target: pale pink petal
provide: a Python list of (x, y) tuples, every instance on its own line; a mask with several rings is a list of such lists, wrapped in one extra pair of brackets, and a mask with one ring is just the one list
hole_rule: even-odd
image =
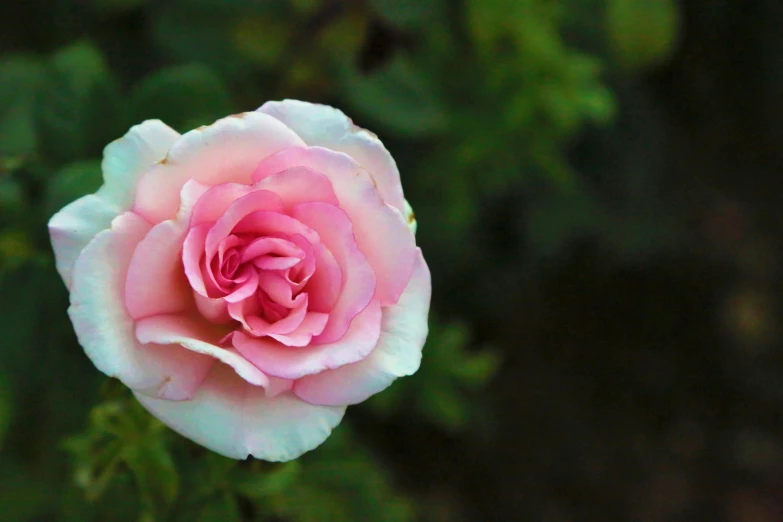
[(183, 312), (193, 308), (192, 291), (185, 274), (182, 262), (181, 252), (186, 230), (186, 222), (166, 221), (153, 227), (135, 250), (130, 263), (125, 288), (125, 299), (128, 312), (135, 319), (160, 314)]
[(223, 183), (209, 188), (202, 195), (194, 207), (191, 219), (190, 226), (193, 227), (205, 223), (213, 223), (217, 221), (235, 201), (249, 194), (253, 189), (252, 185), (236, 183)]
[(187, 222), (190, 220), (195, 207), (202, 197), (211, 187), (200, 183), (194, 180), (188, 180), (184, 185), (180, 193), (180, 206), (175, 220), (181, 220)]
[(328, 343), (338, 340), (346, 331), (352, 319), (368, 305), (375, 292), (376, 278), (370, 266), (355, 242), (352, 225), (345, 213), (341, 209), (325, 203), (313, 202), (298, 205), (291, 210), (292, 217), (315, 230), (342, 268), (343, 282), (340, 295), (330, 313), (330, 319), (324, 331), (314, 341), (320, 343)]
[(413, 374), (419, 368), (422, 348), (428, 333), (427, 320), (431, 294), (430, 272), (419, 250), (416, 266), (412, 277), (398, 304), (383, 308), (382, 330), (377, 346), (364, 360), (332, 370), (303, 377), (295, 382), (294, 391), (299, 397), (314, 404), (347, 405), (359, 403), (389, 386), (396, 378)]
[(180, 191), (184, 184), (191, 179), (206, 185), (213, 185), (232, 182), (249, 184), (254, 170), (262, 159), (285, 148), (304, 145), (303, 141), (292, 131), (276, 119), (257, 112), (240, 114), (222, 119), (207, 127), (196, 129), (185, 134), (172, 145), (165, 159), (147, 172), (140, 180), (133, 208), (153, 223), (173, 218), (178, 208)]
[(231, 322), (232, 318), (229, 313), (228, 308), (228, 304), (223, 298), (212, 298), (206, 297), (194, 291), (193, 294), (197, 308), (201, 315), (212, 323), (221, 324), (225, 324)]
[(137, 215), (127, 211), (111, 223), (111, 229), (100, 232), (87, 246), (75, 262), (72, 275), (74, 284), (70, 295), (71, 305), (68, 311), (78, 339), (86, 354), (100, 371), (121, 381), (135, 391), (172, 400), (188, 399), (213, 363), (211, 358), (176, 347), (143, 346), (136, 339), (133, 320), (127, 312), (124, 304), (125, 284), (129, 263), (134, 250), (150, 229), (150, 225)]
[(269, 377), (269, 385), (265, 387), (265, 392), (267, 397), (275, 397), (283, 393), (288, 392), (292, 390), (294, 381), (292, 380), (275, 377)]
[(232, 367), (240, 377), (251, 384), (258, 386), (266, 386), (268, 382), (266, 375), (257, 369), (234, 350), (217, 346), (220, 341), (228, 332), (224, 329), (217, 328), (213, 325), (188, 315), (162, 315), (145, 318), (137, 321), (135, 331), (137, 339), (142, 343), (171, 344), (178, 344), (196, 353), (210, 356)]
[(266, 374), (289, 379), (295, 379), (360, 361), (369, 355), (378, 342), (381, 324), (381, 308), (378, 301), (373, 301), (354, 319), (345, 335), (338, 341), (330, 344), (316, 345), (311, 344), (307, 346), (295, 348), (283, 345), (267, 338), (254, 338), (240, 331), (236, 331), (232, 335), (234, 345), (241, 354)]
[(233, 459), (244, 459), (250, 456), (269, 461), (285, 461), (293, 459), (321, 444), (343, 417), (345, 407), (314, 406), (298, 399), (289, 392), (270, 397), (266, 395), (265, 390), (248, 384), (221, 365), (215, 366), (192, 400), (185, 402), (160, 401), (137, 394), (138, 401), (154, 415), (178, 433), (219, 454)]
[(412, 271), (415, 254), (415, 238), (402, 212), (383, 202), (369, 174), (347, 155), (320, 147), (287, 149), (264, 160), (255, 175), (256, 179), (269, 173), (302, 166), (321, 172), (330, 180), (340, 206), (346, 213), (351, 221), (358, 246), (372, 267), (377, 279), (376, 296), (384, 305), (395, 303), (404, 289)]
[(293, 167), (275, 173), (265, 177), (258, 182), (254, 184), (254, 189), (271, 191), (277, 194), (284, 203), (286, 210), (297, 204), (305, 202), (318, 201), (337, 205), (338, 201), (329, 179), (318, 171), (303, 167)]
[(399, 172), (391, 155), (376, 135), (355, 125), (344, 113), (332, 107), (293, 100), (266, 102), (258, 111), (274, 116), (284, 123), (301, 137), (307, 145), (319, 146), (348, 154), (368, 171), (376, 181), (380, 193), (384, 200), (402, 212), (404, 211), (403, 195)]

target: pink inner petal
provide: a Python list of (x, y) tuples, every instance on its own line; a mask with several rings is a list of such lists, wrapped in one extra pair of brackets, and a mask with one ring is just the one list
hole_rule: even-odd
[(233, 345), (246, 359), (266, 374), (287, 379), (297, 379), (307, 375), (315, 374), (329, 369), (333, 369), (362, 360), (373, 350), (379, 338), (381, 329), (381, 307), (379, 301), (373, 301), (352, 321), (350, 327), (342, 339), (334, 343), (319, 345), (312, 344), (295, 349), (268, 338), (254, 338), (244, 332), (234, 331), (231, 336)]
[(232, 318), (229, 314), (228, 309), (228, 303), (221, 298), (213, 298), (205, 297), (194, 291), (193, 293), (198, 311), (199, 311), (202, 316), (211, 322), (218, 324), (222, 324), (229, 323)]
[(291, 286), (281, 274), (267, 271), (260, 274), (259, 281), (259, 288), (274, 302), (286, 308), (292, 308), (297, 305), (294, 304), (293, 290)]
[(183, 245), (182, 258), (186, 275), (191, 286), (195, 292), (205, 297), (209, 296), (205, 282), (203, 278), (202, 262), (204, 257), (204, 246), (207, 234), (210, 227), (208, 223), (191, 228), (188, 232)]
[(270, 191), (255, 191), (233, 202), (218, 220), (214, 224), (207, 234), (205, 242), (205, 254), (210, 259), (216, 252), (220, 241), (224, 238), (246, 217), (260, 211), (268, 211), (272, 213), (278, 213), (283, 211), (282, 203), (279, 197)]
[(300, 203), (318, 201), (337, 205), (338, 201), (332, 188), (331, 183), (327, 177), (313, 169), (302, 167), (293, 167), (263, 178), (254, 185), (254, 189), (267, 190), (274, 192), (281, 198), (287, 210)]
[(193, 307), (192, 294), (183, 270), (182, 260), (180, 254), (184, 237), (184, 224), (173, 221), (165, 221), (153, 227), (137, 246), (130, 261), (125, 286), (125, 305), (128, 312), (134, 319), (164, 313), (183, 312)]
[(385, 305), (396, 303), (412, 273), (415, 259), (415, 239), (401, 210), (385, 203), (371, 175), (347, 154), (316, 146), (304, 148), (289, 148), (266, 158), (260, 163), (253, 177), (258, 183), (271, 173), (295, 167), (304, 167), (316, 169), (328, 178), (339, 201), (339, 207), (345, 211), (353, 223), (353, 230), (359, 249), (364, 253), (376, 276), (376, 295)]
[(249, 332), (253, 335), (260, 336), (278, 334), (287, 334), (293, 332), (302, 322), (307, 312), (307, 306), (308, 302), (307, 295), (303, 293), (297, 296), (293, 301), (294, 306), (286, 317), (271, 324), (258, 315), (246, 317)]
[(313, 229), (305, 225), (299, 221), (287, 215), (272, 211), (262, 211), (264, 210), (251, 213), (244, 217), (234, 228), (234, 233), (244, 233), (253, 234), (258, 237), (269, 236), (279, 237), (284, 236), (288, 237), (298, 234), (302, 236), (312, 244), (320, 242), (320, 237)]
[(310, 296), (310, 306), (311, 310), (322, 312), (331, 312), (339, 297), (343, 282), (343, 277), (341, 268), (334, 256), (322, 243), (313, 245), (314, 270), (305, 288)]
[(352, 319), (367, 306), (375, 292), (376, 279), (371, 267), (355, 243), (352, 224), (343, 210), (328, 204), (315, 202), (297, 205), (292, 211), (292, 216), (317, 231), (323, 242), (329, 249), (342, 268), (343, 279), (341, 292), (330, 314), (330, 320), (323, 332), (314, 341), (320, 343), (328, 343), (340, 339), (346, 332)]
[(287, 334), (278, 334), (272, 333), (269, 336), (285, 345), (295, 347), (300, 347), (307, 346), (311, 341), (314, 336), (320, 334), (326, 326), (329, 318), (329, 314), (308, 311), (300, 324), (294, 331)]

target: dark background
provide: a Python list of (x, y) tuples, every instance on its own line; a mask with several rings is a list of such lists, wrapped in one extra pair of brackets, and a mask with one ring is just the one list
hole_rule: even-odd
[[(783, 362), (779, 324), (783, 222), (783, 4), (773, 0), (356, 0), (33, 0), (0, 4), (0, 482), (0, 520), (399, 521), (692, 521), (769, 522), (783, 520)], [(66, 316), (67, 294), (55, 272), (44, 224), (55, 210), (100, 185), (99, 158), (104, 145), (144, 118), (160, 118), (181, 131), (283, 97), (333, 104), (379, 135), (396, 159), (419, 224), (418, 240), (434, 274), (432, 328), (421, 371), (360, 406), (350, 408), (343, 424), (325, 445), (292, 464), (232, 463), (173, 435), (139, 409), (121, 388), (100, 376), (79, 349)]]

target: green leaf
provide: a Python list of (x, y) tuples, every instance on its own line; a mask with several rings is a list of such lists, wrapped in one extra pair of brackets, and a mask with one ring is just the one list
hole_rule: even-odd
[(293, 522), (363, 522), (369, 520), (376, 522), (412, 522), (414, 513), (412, 505), (393, 489), (380, 463), (373, 459), (369, 451), (343, 426), (331, 436), (317, 451), (303, 457), (298, 461), (302, 468), (297, 478), (278, 494), (270, 496), (257, 504), (265, 515), (277, 515)]
[(452, 383), (447, 380), (443, 379), (431, 383), (432, 385), (427, 387), (427, 392), (419, 394), (417, 407), (421, 414), (430, 421), (450, 431), (457, 431), (467, 427), (471, 418), (471, 414), (469, 406), (459, 389)]
[(43, 151), (47, 158), (56, 162), (69, 162), (99, 155), (105, 144), (123, 133), (128, 123), (118, 88), (110, 74), (98, 49), (86, 42), (80, 42), (58, 52), (49, 60), (45, 86), (41, 91), (36, 104), (36, 118)]
[(131, 99), (137, 121), (155, 117), (184, 132), (198, 126), (212, 123), (217, 119), (233, 112), (233, 107), (226, 87), (221, 79), (209, 68), (203, 65), (193, 64), (163, 69), (146, 78), (134, 88)]
[(100, 499), (110, 488), (130, 475), (135, 483), (140, 503), (142, 519), (165, 520), (179, 493), (180, 478), (167, 447), (166, 432), (162, 424), (143, 409), (125, 388), (119, 396), (113, 383), (104, 388), (105, 401), (94, 407), (90, 414), (90, 424), (83, 434), (69, 438), (63, 446), (74, 456), (75, 482), (85, 493), (88, 499), (94, 501)]
[(179, 490), (179, 478), (173, 461), (161, 437), (146, 436), (133, 444), (129, 444), (123, 452), (121, 457), (133, 473), (139, 490), (142, 502), (147, 511), (151, 513), (165, 513), (177, 497)]
[(279, 494), (286, 490), (299, 476), (301, 471), (301, 467), (297, 461), (293, 461), (287, 463), (276, 465), (274, 469), (270, 470), (258, 470), (236, 469), (231, 484), (234, 491), (247, 497), (256, 500), (262, 499), (269, 496)]
[(195, 519), (196, 522), (240, 522), (242, 518), (235, 499), (231, 494), (222, 494), (205, 505), (203, 509), (198, 514)]
[(607, 7), (606, 20), (608, 37), (616, 59), (624, 67), (634, 70), (642, 70), (660, 64), (670, 57), (676, 46), (679, 26), (679, 15), (677, 3), (673, 0), (640, 1), (636, 0), (610, 0)]
[(47, 215), (52, 215), (71, 202), (87, 194), (94, 193), (102, 185), (102, 174), (100, 161), (94, 160), (86, 160), (70, 164), (57, 172), (46, 187), (46, 209)]
[(370, 76), (363, 76), (359, 72), (348, 67), (344, 68), (344, 79), (343, 88), (348, 100), (358, 111), (392, 131), (405, 135), (425, 135), (439, 132), (445, 129), (448, 123), (447, 113), (425, 72), (421, 70), (408, 58), (399, 55), (387, 65)]
[(33, 109), (33, 103), (44, 76), (44, 66), (35, 58), (21, 55), (9, 57), (0, 61), (0, 129), (0, 158), (7, 156), (13, 157), (28, 154), (36, 147), (36, 136)]
[(476, 387), (481, 386), (487, 383), (497, 372), (502, 362), (502, 357), (498, 352), (492, 351), (485, 349), (464, 359), (460, 365), (454, 368), (454, 374), (465, 386)]

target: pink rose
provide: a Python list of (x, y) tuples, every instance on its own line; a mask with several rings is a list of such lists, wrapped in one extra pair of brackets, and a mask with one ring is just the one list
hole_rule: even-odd
[(142, 405), (177, 432), (227, 457), (289, 460), (321, 444), (340, 421), (348, 405), (358, 403), (387, 387), (394, 379), (417, 371), (426, 334), (431, 287), (429, 270), (415, 242), (413, 213), (405, 200), (395, 162), (375, 135), (354, 125), (342, 112), (326, 106), (288, 100), (266, 103), (258, 111), (232, 116), (181, 135), (158, 120), (145, 121), (105, 148), (103, 163), (104, 184), (96, 193), (77, 199), (54, 216), (49, 224), (58, 270), (71, 292), (69, 314), (82, 347), (98, 369), (131, 388)]

